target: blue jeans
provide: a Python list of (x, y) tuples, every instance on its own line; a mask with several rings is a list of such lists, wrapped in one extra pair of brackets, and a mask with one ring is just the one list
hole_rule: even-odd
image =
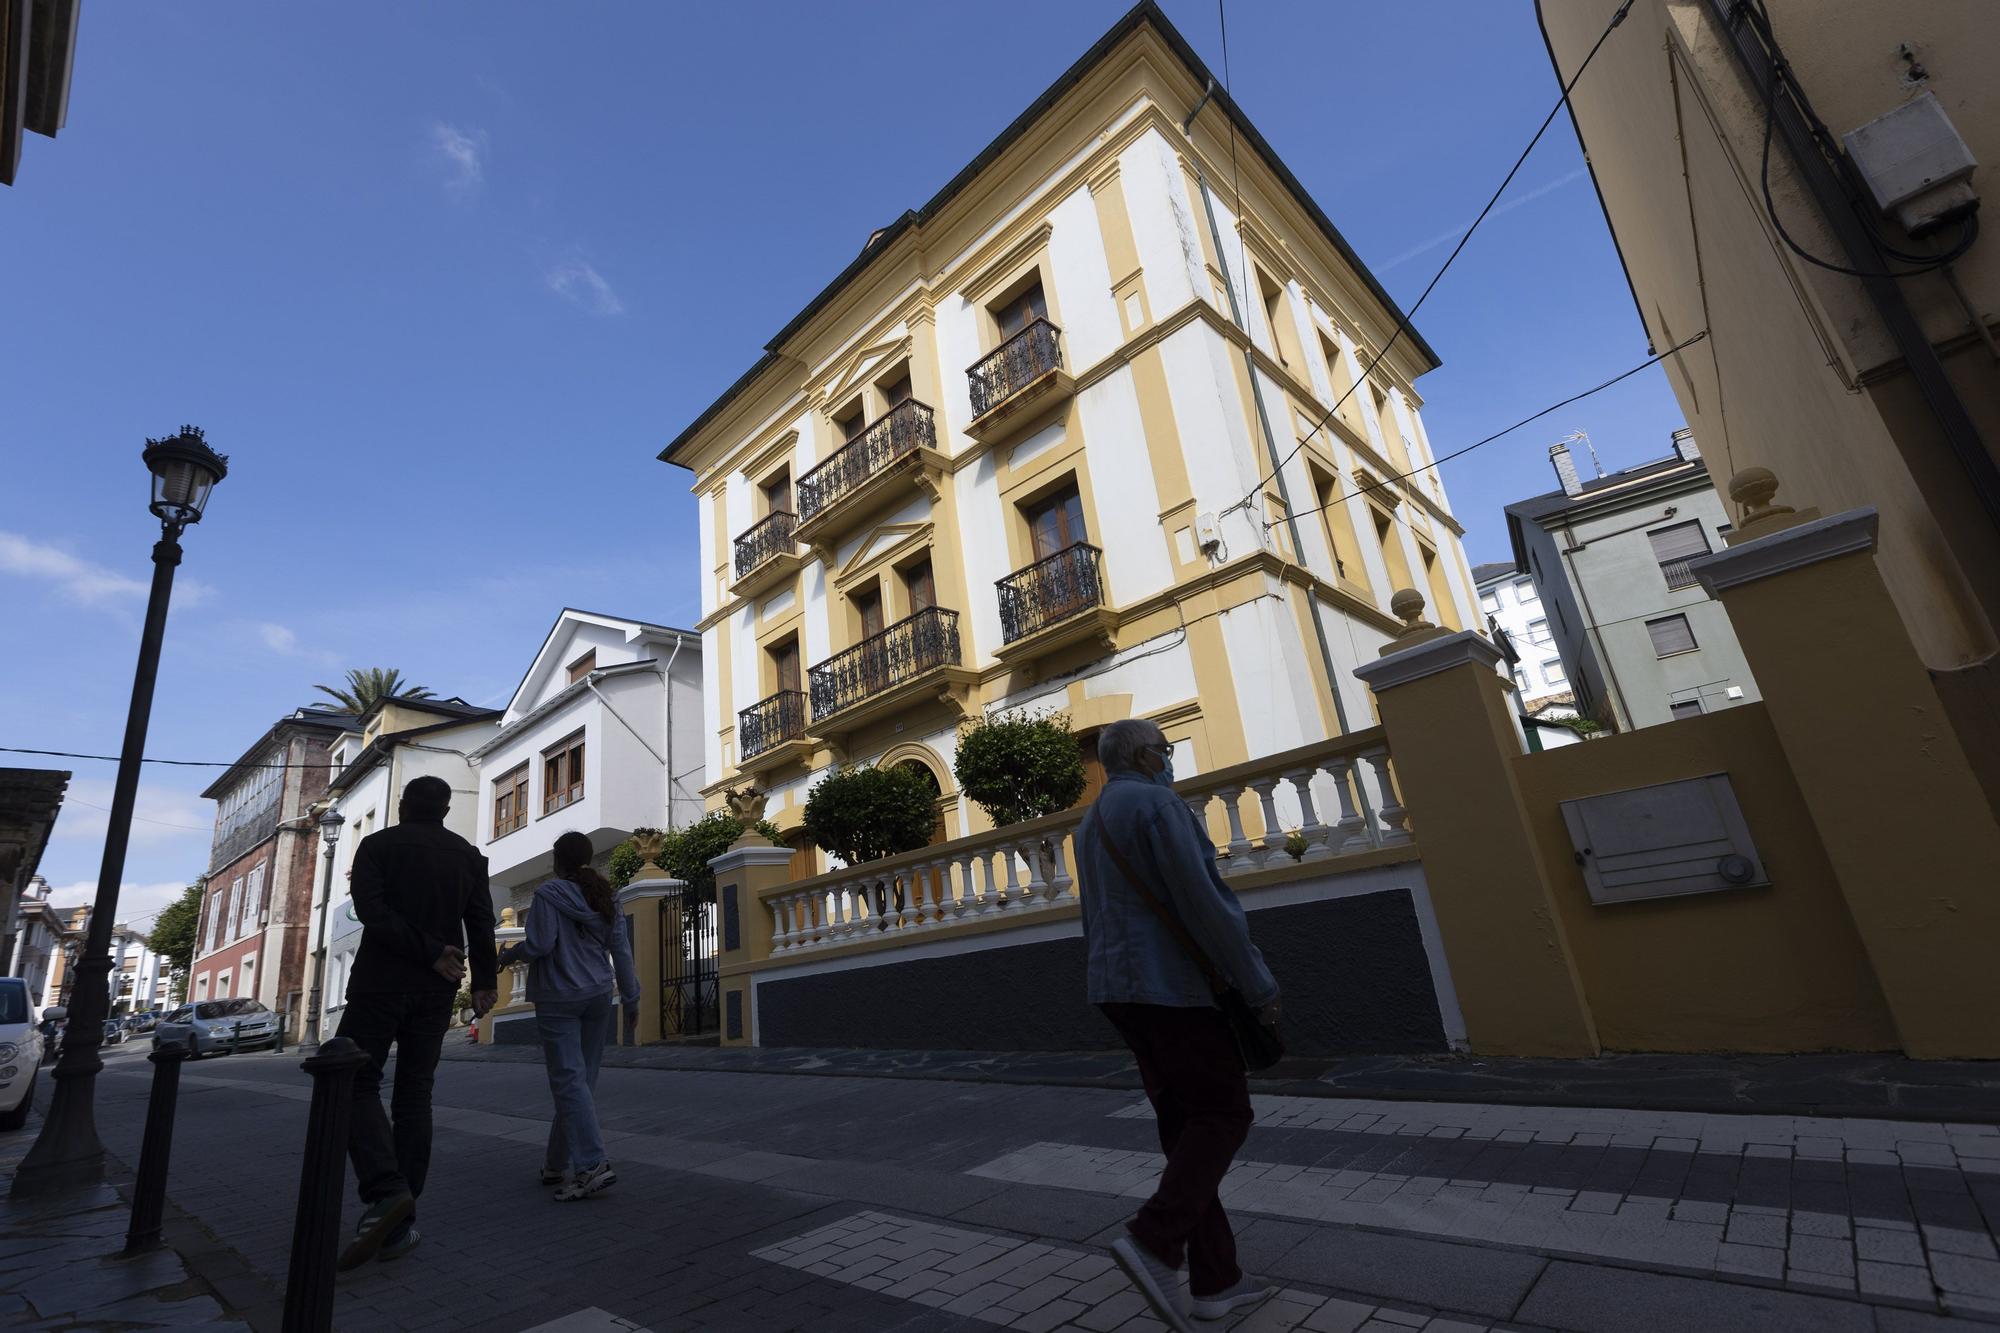
[(536, 1003), (536, 1021), (555, 1109), (545, 1160), (547, 1169), (584, 1171), (605, 1161), (606, 1153), (594, 1103), (593, 1091), (610, 1026), (612, 1006), (609, 994), (582, 1001), (545, 1001)]

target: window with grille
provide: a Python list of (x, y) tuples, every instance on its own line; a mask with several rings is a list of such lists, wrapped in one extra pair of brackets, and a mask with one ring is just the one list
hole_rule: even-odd
[(544, 815), (580, 800), (584, 793), (584, 763), (585, 747), (583, 734), (579, 732), (543, 753), (544, 785)]
[(1678, 719), (1702, 715), (1704, 711), (1698, 698), (1670, 702), (1670, 711), (1673, 718)]
[(526, 804), (528, 781), (528, 764), (522, 763), (496, 780), (493, 793), (493, 837), (497, 838), (525, 826), (527, 821)]
[(1645, 622), (1657, 658), (1695, 650), (1698, 646), (1685, 615), (1675, 615)]
[(1690, 561), (1711, 551), (1700, 521), (1689, 521), (1647, 532), (1655, 555), (1670, 590), (1697, 585), (1699, 581), (1690, 568)]

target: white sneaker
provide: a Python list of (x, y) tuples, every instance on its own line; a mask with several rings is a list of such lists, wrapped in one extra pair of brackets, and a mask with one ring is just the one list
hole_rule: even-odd
[(1244, 1274), (1235, 1285), (1216, 1293), (1192, 1298), (1192, 1312), (1195, 1318), (1203, 1320), (1219, 1320), (1258, 1304), (1273, 1294), (1276, 1288), (1259, 1279)]
[(610, 1163), (607, 1159), (591, 1169), (575, 1174), (555, 1192), (554, 1198), (558, 1201), (575, 1201), (585, 1199), (603, 1191), (616, 1183), (617, 1178)]
[(1113, 1242), (1110, 1248), (1114, 1259), (1152, 1309), (1173, 1333), (1192, 1333), (1181, 1300), (1181, 1292), (1176, 1270), (1154, 1256), (1128, 1234)]

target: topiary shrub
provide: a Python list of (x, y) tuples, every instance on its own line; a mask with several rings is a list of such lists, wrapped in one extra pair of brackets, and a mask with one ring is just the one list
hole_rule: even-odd
[(985, 810), (996, 826), (1002, 827), (1070, 809), (1082, 797), (1087, 783), (1081, 750), (1065, 716), (1055, 713), (982, 718), (966, 724), (960, 731), (954, 772), (961, 791)]
[[(687, 883), (686, 895), (693, 901), (711, 901), (714, 893), (714, 874), (707, 863), (727, 850), (742, 835), (745, 825), (728, 811), (714, 811), (682, 829), (666, 831), (659, 863), (670, 875)], [(634, 840), (628, 839), (613, 849), (607, 861), (607, 877), (617, 889), (629, 884), (645, 861)], [(783, 845), (783, 833), (768, 821), (757, 821), (757, 831), (772, 842)]]
[(937, 824), (937, 796), (927, 776), (907, 766), (846, 768), (830, 775), (815, 786), (804, 808), (802, 827), (815, 843), (851, 866), (926, 847)]

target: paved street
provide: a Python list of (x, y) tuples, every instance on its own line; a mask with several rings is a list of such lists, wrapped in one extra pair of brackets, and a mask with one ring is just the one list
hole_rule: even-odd
[[(595, 1327), (735, 1328), (1138, 1330), (1158, 1327), (1103, 1254), (1158, 1164), (1149, 1110), (1120, 1090), (607, 1067), (600, 1092), (622, 1182), (600, 1200), (558, 1207), (535, 1181), (548, 1104), (540, 1067), (517, 1058), (450, 1060), (440, 1068), (437, 1159), (420, 1214), (425, 1243), (414, 1257), (342, 1278), (338, 1326), (359, 1329)], [(1247, 1330), (1714, 1330), (1914, 1333), (2000, 1320), (2000, 1129), (1943, 1124), (1260, 1096), (1257, 1125), (1227, 1188), (1247, 1267), (1280, 1283), (1281, 1296), (1234, 1326)], [(185, 1070), (172, 1197), (235, 1252), (245, 1268), (215, 1286), (258, 1325), (283, 1279), (308, 1086), (292, 1054), (203, 1061)], [(105, 1138), (123, 1153), (137, 1143), (148, 1066), (133, 1054), (114, 1053), (99, 1102)]]

